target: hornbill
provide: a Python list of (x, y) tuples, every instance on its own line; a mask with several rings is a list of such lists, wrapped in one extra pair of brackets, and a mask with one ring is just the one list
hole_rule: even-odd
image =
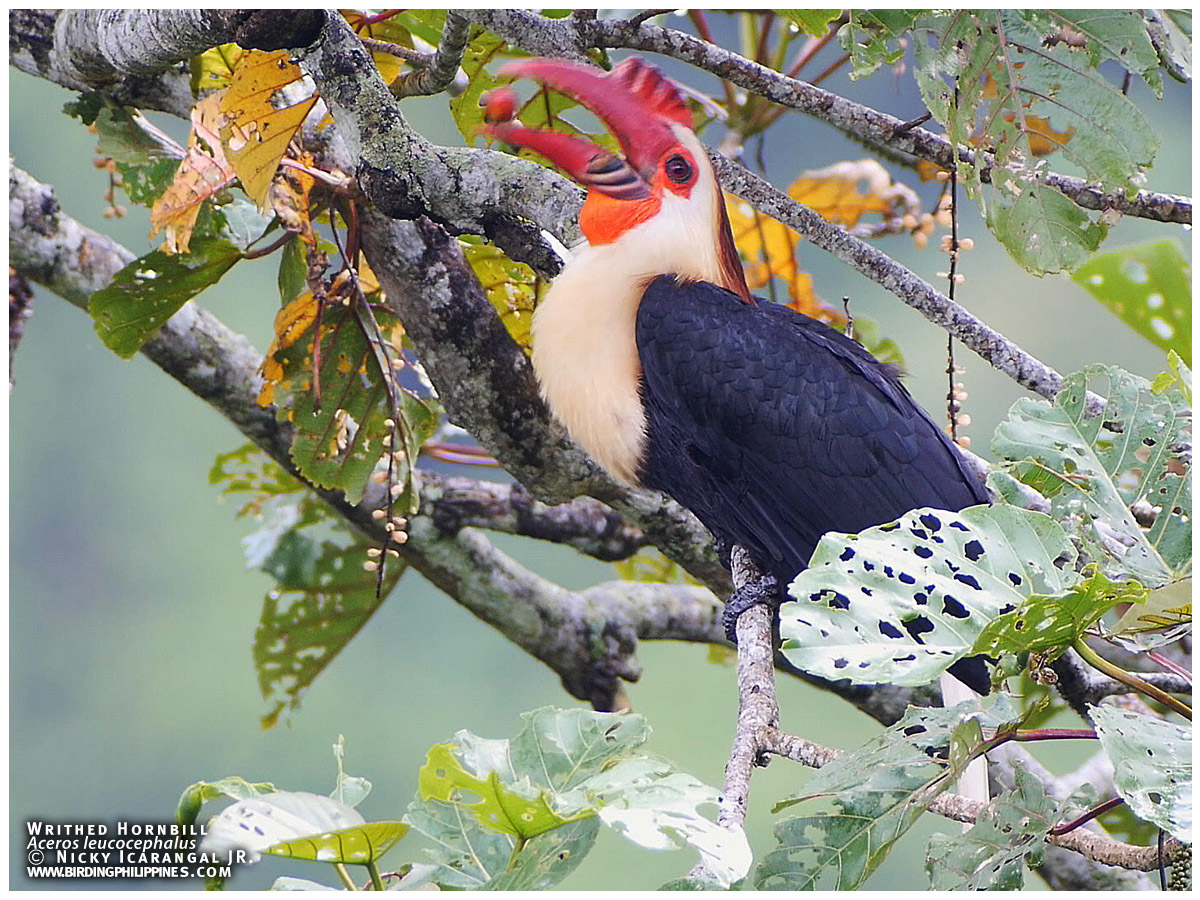
[[(532, 361), (545, 399), (576, 441), (619, 481), (661, 490), (692, 511), (716, 538), (718, 549), (741, 545), (765, 575), (764, 582), (739, 589), (726, 606), (726, 630), (749, 602), (775, 597), (806, 565), (821, 536), (830, 531), (856, 533), (925, 506), (954, 511), (989, 500), (986, 492), (947, 437), (900, 383), (896, 372), (836, 329), (780, 305), (756, 300), (749, 292), (714, 171), (693, 129), (693, 117), (675, 87), (656, 69), (634, 58), (608, 72), (555, 59), (530, 59), (508, 64), (500, 73), (531, 76), (583, 103), (613, 131), (625, 156), (614, 155), (587, 139), (512, 123), (505, 109), (484, 131), (510, 144), (529, 148), (544, 156), (588, 189), (579, 224), (586, 241), (577, 247), (534, 313)], [(976, 657), (957, 661), (950, 672), (981, 694), (988, 691), (987, 667)], [(919, 641), (920, 624), (911, 622), (910, 633)]]

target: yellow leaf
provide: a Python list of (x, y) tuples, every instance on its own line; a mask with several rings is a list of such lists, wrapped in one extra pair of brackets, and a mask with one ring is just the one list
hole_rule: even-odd
[(274, 337), (259, 369), (264, 382), (257, 399), (258, 405), (266, 407), (273, 404), (275, 388), (284, 376), (283, 364), (276, 359), (276, 354), (292, 345), (313, 326), (316, 318), (317, 305), (311, 290), (302, 293), (278, 312), (274, 322)]
[[(269, 182), (271, 206), (284, 228), (299, 235), (310, 248), (317, 248), (317, 238), (312, 224), (310, 196), (316, 180), (311, 174), (289, 166), (276, 178)], [(311, 166), (313, 162), (312, 155), (305, 151), (297, 162)]]
[(229, 43), (208, 49), (191, 60), (193, 92), (198, 95), (202, 92), (227, 88), (230, 83), (233, 73), (245, 52), (237, 43)]
[(727, 210), (735, 242), (746, 264), (745, 271), (748, 284), (752, 289), (763, 287), (774, 277), (781, 278), (786, 284), (791, 300), (789, 306), (804, 314), (827, 321), (837, 317), (815, 297), (811, 276), (798, 267), (797, 249), (801, 239), (799, 234), (776, 220), (761, 213), (744, 200), (727, 193), (725, 197)]
[(546, 286), (527, 265), (510, 260), (499, 248), (492, 245), (461, 240), (460, 244), (466, 258), (512, 337), (527, 353), (531, 346), (532, 313)]
[(191, 112), (192, 128), (188, 150), (170, 186), (155, 202), (151, 211), (152, 235), (166, 229), (163, 251), (169, 254), (186, 253), (197, 218), (205, 201), (232, 182), (235, 173), (225, 158), (217, 135), (221, 118), (219, 110), (220, 94), (213, 94), (197, 103)]
[(315, 94), (298, 103), (277, 108), (272, 102), (278, 91), (301, 77), (302, 73), (284, 51), (250, 51), (245, 55), (234, 74), (220, 108), (228, 120), (220, 132), (228, 150), (229, 158), (247, 194), (261, 209), (266, 210), (272, 180), (293, 136), (316, 101)]
[(879, 213), (889, 217), (919, 208), (919, 200), (914, 192), (905, 185), (893, 182), (888, 172), (876, 160), (864, 160), (840, 162), (822, 169), (805, 172), (786, 191), (790, 196), (817, 212), (828, 221), (849, 226), (855, 225), (866, 213)]
[[(373, 22), (360, 10), (341, 10), (343, 16), (358, 36), (395, 44), (414, 50), (411, 32), (395, 17)], [(371, 55), (384, 82), (390, 85), (401, 73), (407, 64), (405, 60), (393, 54), (372, 50)]]

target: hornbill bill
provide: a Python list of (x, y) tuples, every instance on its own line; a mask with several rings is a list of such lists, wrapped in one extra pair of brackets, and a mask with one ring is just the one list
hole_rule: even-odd
[[(713, 534), (720, 549), (741, 545), (767, 578), (727, 604), (726, 629), (750, 598), (775, 597), (804, 568), (823, 533), (856, 533), (925, 506), (954, 511), (989, 500), (986, 492), (939, 427), (914, 401), (893, 370), (834, 328), (774, 303), (759, 301), (748, 290), (715, 174), (693, 127), (692, 114), (673, 85), (654, 68), (631, 58), (608, 72), (556, 59), (529, 59), (506, 65), (500, 73), (531, 76), (578, 100), (611, 127), (625, 155), (618, 157), (584, 138), (498, 121), (483, 130), (501, 140), (539, 152), (588, 189), (579, 224), (587, 241), (576, 248), (534, 314), (532, 360), (543, 394), (572, 437), (618, 480), (661, 490), (692, 511)], [(987, 667), (976, 657), (957, 661), (950, 672), (981, 694), (988, 691)], [(919, 641), (919, 623), (910, 632)]]

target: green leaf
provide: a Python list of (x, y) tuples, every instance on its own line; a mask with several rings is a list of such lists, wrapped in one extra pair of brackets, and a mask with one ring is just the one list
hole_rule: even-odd
[(291, 239), (286, 243), (280, 256), (277, 280), (280, 296), (280, 308), (285, 307), (297, 299), (307, 288), (307, 268), (305, 244), (300, 235), (293, 235)]
[[(343, 491), (349, 503), (359, 503), (367, 482), (385, 453), (384, 438), (394, 439), (393, 429), (386, 424), (391, 417), (396, 423), (404, 452), (397, 460), (393, 482), (403, 489), (393, 500), (399, 514), (413, 511), (419, 501), (411, 469), (420, 448), (436, 427), (440, 413), (435, 401), (419, 398), (395, 384), (394, 373), (381, 374), (380, 360), (351, 309), (338, 304), (324, 310), (321, 329), (320, 404), (316, 392), (317, 380), (312, 377), (312, 327), (307, 334), (275, 355), (284, 365), (284, 378), (277, 387), (276, 404), (280, 417), (291, 420), (296, 434), (289, 452), (299, 471), (313, 484)], [(380, 310), (375, 313), (384, 340), (399, 330), (399, 322)], [(390, 410), (386, 383), (394, 384), (399, 410)]]
[(264, 852), (273, 855), (313, 861), (365, 864), (377, 861), (408, 832), (409, 826), (400, 822), (374, 822), (314, 835), (309, 835), (280, 842), (266, 848)]
[[(448, 803), (456, 803), (470, 810), (483, 826), (505, 832), (524, 840), (558, 827), (581, 816), (564, 817), (556, 814), (549, 804), (550, 790), (539, 791), (535, 796), (525, 796), (515, 791), (506, 789), (498, 772), (488, 770), (496, 755), (495, 742), (479, 741), (469, 734), (460, 734), (460, 744), (437, 744), (430, 749), (419, 777), (419, 796)], [(468, 801), (463, 792), (471, 792), (480, 798), (474, 802)], [(456, 749), (469, 758), (461, 761), (455, 753)], [(506, 774), (513, 776), (509, 768)]]
[(1054, 595), (1032, 595), (1020, 609), (1002, 615), (985, 626), (972, 651), (992, 656), (1065, 649), (1073, 643), (1106, 612), (1121, 603), (1142, 603), (1147, 595), (1147, 589), (1136, 581), (1113, 582), (1100, 573), (1093, 573), (1082, 582), (1065, 593)]
[(197, 238), (191, 242), (191, 253), (175, 255), (154, 251), (130, 263), (117, 273), (110, 284), (92, 295), (89, 305), (95, 329), (105, 344), (119, 356), (129, 359), (137, 352), (145, 341), (189, 300), (219, 280), (241, 257), (239, 249), (225, 239)]
[(828, 32), (830, 23), (837, 19), (841, 13), (841, 9), (788, 9), (775, 11), (784, 16), (809, 36), (822, 37)]
[(1082, 171), (1085, 178), (1107, 190), (1135, 190), (1135, 177), (1155, 159), (1159, 139), (1139, 109), (1103, 74), (1101, 63), (1112, 60), (1141, 74), (1155, 90), (1162, 86), (1143, 18), (1130, 10), (1016, 10), (988, 9), (924, 16), (915, 23), (912, 36), (917, 62), (916, 77), (927, 106), (955, 143), (974, 143), (995, 155), (990, 187), (984, 186), (978, 169), (964, 165), (961, 173), (969, 192), (980, 202), (990, 227), (1018, 262), (1037, 273), (1067, 270), (1082, 264), (1106, 233), (1105, 225), (1035, 179), (1047, 159), (1062, 158)]
[(175, 820), (179, 824), (190, 825), (195, 823), (204, 804), (223, 796), (238, 800), (247, 799), (275, 791), (274, 785), (269, 783), (251, 783), (238, 776), (233, 776), (214, 782), (199, 782), (190, 786), (184, 790), (178, 803)]
[(839, 31), (839, 40), (844, 50), (850, 54), (853, 70), (852, 77), (856, 80), (871, 74), (881, 65), (894, 66), (904, 55), (906, 48), (906, 34), (923, 12), (918, 10), (884, 9), (867, 10), (851, 9), (848, 13), (848, 25)]
[(934, 834), (930, 842), (925, 865), (932, 890), (1020, 890), (1023, 886), (1023, 868), (1040, 866), (1044, 852), (1046, 836), (1058, 820), (1058, 804), (1046, 794), (1039, 780), (1022, 769), (1015, 768), (1016, 789), (996, 797), (981, 813), (975, 824), (966, 833), (952, 836)]
[(319, 544), (297, 527), (283, 532), (274, 550), (263, 560), (262, 569), (275, 577), (279, 586), (267, 593), (253, 643), (253, 657), (263, 697), (273, 705), (263, 719), (263, 727), (273, 727), (281, 714), (295, 710), (306, 690), (372, 617), (405, 569), (397, 559), (388, 563), (384, 585), (377, 595), (378, 573), (363, 569), (370, 558), (367, 544), (359, 538), (347, 547), (327, 540)]
[[(474, 31), (463, 57), (462, 70), (467, 76), (468, 84), (464, 91), (450, 101), (451, 112), (462, 135), (469, 145), (475, 144), (480, 126), (484, 124), (483, 111), (480, 102), (489, 91), (513, 81), (511, 76), (494, 76), (487, 68), (508, 59), (526, 58), (528, 54), (487, 31), (479, 29)], [(607, 132), (597, 135), (587, 134), (562, 118), (562, 112), (580, 107), (573, 98), (539, 85), (533, 95), (515, 110), (515, 115), (525, 126), (551, 129), (568, 134), (587, 137), (606, 149), (616, 152), (618, 144)], [(545, 163), (543, 159), (531, 150), (521, 148), (518, 155)]]
[(1070, 271), (1083, 264), (1098, 247), (1107, 233), (1107, 227), (1091, 219), (1087, 213), (1058, 191), (1034, 182), (1010, 177), (1007, 173), (993, 172), (993, 183), (998, 200), (988, 207), (988, 226), (1017, 262), (1030, 271), (1040, 274), (1049, 272)]
[(1117, 790), (1136, 815), (1188, 843), (1192, 841), (1192, 739), (1190, 723), (1183, 725), (1132, 710), (1106, 705), (1089, 710), (1100, 740), (1115, 768), (1114, 783)]
[(615, 827), (633, 842), (659, 850), (688, 845), (699, 851), (713, 876), (728, 885), (745, 874), (751, 858), (743, 833), (725, 829), (699, 813), (699, 806), (716, 805), (718, 793), (659, 759), (639, 752), (649, 732), (641, 716), (546, 709), (524, 715), (525, 727), (511, 740), (488, 740), (461, 731), (452, 743), (434, 748), (422, 776), (420, 794), (410, 806), (407, 821), (440, 845), (433, 858), (440, 868), (434, 880), (446, 887), (478, 887), (486, 884), (536, 842), (573, 834), (587, 821)]
[(1166, 239), (1123, 249), (1094, 257), (1072, 275), (1072, 280), (1084, 287), (1102, 304), (1150, 342), (1168, 351), (1175, 351), (1189, 366), (1191, 362), (1191, 297), (1190, 265), (1174, 239)]
[[(1132, 577), (1152, 588), (1187, 576), (1191, 565), (1191, 489), (1185, 448), (1189, 445), (1190, 411), (1177, 385), (1161, 386), (1157, 392), (1147, 380), (1115, 367), (1093, 365), (1067, 377), (1053, 403), (1033, 398), (1019, 398), (997, 430), (991, 447), (998, 458), (1021, 461), (1007, 464), (1012, 473), (1050, 499), (1052, 515), (1072, 531), (1110, 578)], [(1151, 527), (1143, 530), (1129, 508), (1139, 500), (1160, 511)], [(1087, 416), (1085, 399), (1088, 388), (1108, 400), (1103, 415)]]
[(495, 891), (529, 891), (548, 890), (560, 882), (576, 868), (593, 846), (600, 825), (596, 817), (586, 817), (538, 835), (522, 845), (511, 866), (496, 874), (484, 885), (483, 889)]
[[(819, 677), (864, 683), (925, 684), (970, 652), (986, 622), (1021, 605), (1033, 593), (1061, 593), (1078, 578), (1068, 563), (1074, 554), (1063, 528), (1047, 516), (1011, 506), (976, 506), (957, 513), (923, 509), (906, 514), (898, 522), (871, 528), (857, 535), (827, 534), (821, 540), (807, 568), (792, 583), (788, 592), (797, 602), (782, 603), (779, 613), (781, 651), (792, 664)], [(908, 632), (911, 627), (919, 633), (919, 642)]]
[(531, 332), (533, 310), (548, 286), (548, 282), (543, 282), (528, 265), (510, 260), (497, 246), (470, 238), (460, 238), (459, 242), (465, 257), (513, 339), (528, 353), (532, 347)]
[(202, 852), (225, 855), (235, 850), (247, 851), (250, 861), (257, 861), (261, 853), (323, 862), (364, 864), (376, 861), (408, 832), (408, 826), (399, 822), (366, 822), (355, 810), (330, 798), (306, 792), (277, 791), (240, 801), (228, 807), (210, 822), (200, 848)]
[(1106, 635), (1117, 641), (1130, 651), (1139, 652), (1159, 647), (1178, 639), (1191, 631), (1192, 619), (1192, 578), (1187, 578), (1150, 592), (1144, 603), (1132, 605)]
[(854, 890), (862, 884), (886, 856), (895, 842), (907, 831), (938, 794), (951, 787), (969, 760), (965, 755), (951, 763), (942, 757), (955, 729), (975, 716), (982, 716), (988, 724), (1001, 724), (1014, 716), (1011, 706), (1005, 698), (990, 697), (981, 704), (964, 703), (949, 710), (909, 708), (901, 720), (854, 753), (843, 755), (820, 769), (808, 780), (803, 794), (776, 805), (776, 809), (819, 798), (832, 803), (834, 811), (786, 819), (775, 828), (780, 846), (765, 856), (755, 871), (754, 882), (758, 890)]

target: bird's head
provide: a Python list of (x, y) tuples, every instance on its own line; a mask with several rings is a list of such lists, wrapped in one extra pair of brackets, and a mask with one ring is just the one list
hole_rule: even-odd
[(501, 140), (539, 152), (588, 190), (579, 225), (589, 244), (596, 246), (615, 243), (638, 227), (654, 221), (672, 229), (681, 244), (705, 242), (716, 269), (711, 279), (751, 300), (719, 188), (705, 150), (693, 131), (693, 116), (674, 85), (655, 68), (635, 58), (625, 60), (607, 73), (593, 67), (555, 59), (536, 58), (509, 63), (499, 71), (504, 75), (527, 75), (575, 99), (603, 120), (619, 142), (624, 156), (617, 156), (585, 138), (503, 121), (483, 130)]

